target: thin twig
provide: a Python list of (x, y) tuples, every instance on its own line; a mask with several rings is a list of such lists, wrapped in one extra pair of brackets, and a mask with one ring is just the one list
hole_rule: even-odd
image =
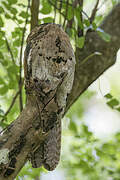
[[(68, 5), (72, 6), (73, 4), (72, 3), (68, 3)], [(57, 2), (61, 2), (61, 0), (57, 0)], [(62, 4), (66, 4), (66, 2), (62, 2)]]
[(69, 0), (67, 0), (66, 5), (66, 11), (63, 24), (63, 27), (65, 27), (65, 25), (68, 13), (68, 8)]
[(62, 1), (64, 0), (60, 0), (60, 5), (59, 10), (60, 8), (60, 13), (59, 24), (61, 24), (61, 15), (62, 5)]
[(20, 91), (19, 89), (13, 98), (11, 103), (8, 109), (4, 115), (7, 116), (11, 110), (20, 92)]
[(84, 10), (81, 10), (84, 15), (86, 16), (89, 21), (90, 21), (90, 18)]
[[(20, 92), (20, 90), (18, 91), (17, 92), (13, 98), (11, 103), (8, 109), (4, 115), (5, 116), (7, 116), (11, 110), (13, 106), (14, 105), (17, 98)], [(5, 119), (4, 118), (0, 121), (3, 122)]]
[(55, 8), (57, 9), (55, 10), (58, 10), (60, 14), (64, 17), (66, 16), (59, 10), (61, 9), (56, 6), (58, 5), (56, 5), (52, 2), (50, 1), (52, 0), (48, 0), (49, 3)]
[(54, 18), (53, 23), (55, 23), (56, 15), (56, 8), (55, 7), (57, 7), (57, 0), (55, 0), (54, 12)]
[(92, 23), (95, 17), (96, 13), (98, 9), (99, 0), (97, 0), (96, 4), (93, 10), (92, 11), (91, 17), (88, 19), (90, 19), (90, 23)]
[[(21, 89), (22, 79), (22, 63), (23, 49), (25, 34), (26, 28), (28, 21), (28, 15), (25, 21), (25, 23), (22, 34), (22, 38), (20, 52), (20, 61), (19, 76), (19, 88), (20, 92), (19, 99), (20, 107), (20, 111), (24, 110), (23, 109), (22, 93), (22, 87)], [(28, 6), (27, 7), (26, 14), (28, 14), (28, 12), (30, 5), (30, 0), (28, 0)]]
[[(12, 101), (8, 109), (5, 113), (4, 116), (7, 116), (11, 110), (16, 101), (17, 98), (20, 92), (20, 88), (16, 93), (12, 100)], [(2, 123), (4, 121), (4, 117), (1, 121)], [(22, 81), (21, 87), (22, 89), (23, 83)]]
[(97, 56), (95, 55), (100, 56), (103, 54), (100, 52), (95, 52), (91, 54), (81, 61), (80, 66), (82, 66), (84, 64), (94, 56)]
[(10, 54), (13, 64), (15, 64), (15, 60), (10, 46), (8, 40), (6, 36), (5, 35), (6, 44), (8, 51)]
[[(78, 37), (79, 37), (83, 36), (84, 32), (83, 28), (80, 28), (79, 23), (78, 25)], [(83, 11), (83, 0), (79, 0), (79, 5)], [(82, 24), (83, 22), (83, 18), (82, 11), (80, 11), (80, 20)]]
[[(65, 30), (66, 32), (67, 30), (68, 29), (72, 28), (72, 27), (74, 20), (74, 15), (73, 18), (70, 20), (68, 20)], [(73, 9), (75, 9), (77, 6), (79, 2), (77, 1), (79, 0), (74, 0), (72, 4)]]

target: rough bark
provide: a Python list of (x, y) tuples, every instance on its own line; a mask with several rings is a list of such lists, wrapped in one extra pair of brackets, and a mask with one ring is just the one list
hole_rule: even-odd
[[(85, 45), (83, 49), (76, 48), (75, 54), (77, 62), (76, 67), (75, 78), (73, 88), (71, 93), (69, 96), (67, 105), (66, 112), (69, 108), (82, 93), (87, 89), (89, 85), (93, 82), (108, 68), (115, 63), (116, 58), (116, 54), (120, 46), (120, 17), (119, 19), (120, 11), (120, 4), (118, 4), (106, 18), (100, 27), (102, 29), (111, 35), (111, 41), (108, 43), (104, 41), (100, 38), (96, 32), (88, 31), (86, 38)], [(25, 108), (20, 115), (9, 127), (0, 137), (0, 180), (10, 180), (14, 179), (27, 160), (30, 153), (32, 147), (34, 151), (34, 146), (39, 142), (43, 140), (46, 135), (41, 134), (40, 130), (36, 132), (31, 126), (35, 121), (38, 117), (38, 111), (35, 103), (33, 98), (28, 103)], [(95, 52), (99, 52), (103, 54), (101, 56), (95, 55), (84, 63), (84, 59), (89, 56)], [(4, 153), (4, 158), (3, 156)]]
[[(35, 132), (34, 124), (37, 120), (37, 118), (39, 118), (38, 108), (35, 102), (36, 102), (34, 98), (29, 97), (29, 101), (24, 109), (18, 118), (8, 127), (0, 138), (0, 180), (5, 180), (3, 179), (11, 180), (15, 178), (20, 170), (24, 165), (28, 158), (29, 158), (32, 148), (34, 152), (34, 148), (45, 138), (47, 134), (42, 134), (40, 129), (36, 131)], [(4, 151), (4, 157), (2, 154)]]

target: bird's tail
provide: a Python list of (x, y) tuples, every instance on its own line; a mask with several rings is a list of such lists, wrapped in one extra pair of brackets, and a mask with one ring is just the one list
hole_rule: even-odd
[(44, 141), (44, 142), (40, 144), (39, 148), (36, 150), (31, 158), (31, 162), (33, 167), (36, 168), (37, 168), (43, 165), (46, 169), (50, 171), (54, 170), (59, 162), (60, 157), (61, 145), (61, 120), (57, 121), (54, 126), (50, 131), (48, 135)]

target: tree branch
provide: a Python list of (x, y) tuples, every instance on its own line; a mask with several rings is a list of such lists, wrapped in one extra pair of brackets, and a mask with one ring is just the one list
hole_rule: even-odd
[[(5, 131), (1, 136), (0, 139), (0, 180), (13, 180), (16, 176), (20, 170), (24, 165), (30, 155), (31, 151), (32, 148), (34, 152), (34, 147), (38, 146), (42, 140), (46, 137), (47, 134), (42, 134), (41, 129), (35, 129), (35, 122), (36, 124), (39, 118), (38, 107), (37, 109), (35, 98), (34, 100), (30, 98), (28, 99), (30, 100), (20, 115)], [(2, 154), (4, 151), (4, 156), (2, 156)]]
[[(72, 28), (72, 27), (74, 20), (74, 15), (73, 18), (70, 20), (68, 20), (65, 30), (66, 32), (67, 30), (68, 29)], [(78, 3), (79, 3), (79, 0), (74, 0), (72, 4), (73, 9), (75, 9), (76, 8)]]
[[(77, 64), (76, 62), (76, 69), (74, 82), (72, 91), (68, 98), (66, 112), (69, 108), (77, 99), (88, 87), (91, 83), (95, 81), (102, 73), (115, 63), (116, 59), (116, 54), (120, 47), (120, 17), (119, 19), (120, 11), (120, 3), (113, 8), (113, 9), (103, 22), (100, 27), (103, 30), (107, 33), (111, 35), (111, 40), (110, 42), (106, 42), (100, 38), (100, 37), (97, 32), (93, 31), (88, 31), (87, 33), (84, 47), (82, 49), (78, 48), (77, 47), (75, 52)], [(100, 56), (96, 55), (91, 58), (82, 65), (81, 64), (82, 61), (89, 56), (95, 52), (99, 52), (103, 55)]]
[(13, 64), (15, 65), (15, 60), (11, 49), (7, 38), (5, 35), (6, 44), (8, 51), (10, 54)]
[[(12, 100), (10, 105), (8, 109), (5, 113), (4, 116), (5, 116), (7, 116), (11, 110), (15, 103), (18, 96), (20, 92), (20, 88), (21, 89), (23, 85), (23, 81), (19, 90), (18, 90)], [(3, 118), (1, 121), (2, 123), (4, 121), (4, 117)]]
[(55, 1), (55, 5), (51, 0), (48, 0), (48, 1), (55, 9), (59, 11), (59, 12), (64, 18), (65, 15), (61, 12), (60, 8), (57, 7), (57, 3)]
[[(22, 34), (22, 38), (20, 52), (20, 61), (19, 76), (19, 88), (20, 92), (19, 93), (19, 97), (20, 111), (24, 110), (23, 109), (23, 105), (22, 94), (22, 85), (21, 87), (22, 81), (22, 64), (23, 50), (24, 41), (26, 28), (28, 20), (28, 16), (25, 21), (25, 23)], [(28, 4), (26, 12), (27, 15), (28, 13), (28, 12), (30, 5), (30, 0), (28, 0)]]
[[(19, 94), (20, 90), (19, 89), (13, 98), (11, 103), (8, 109), (4, 115), (5, 116), (7, 116), (11, 110)], [(1, 121), (2, 123), (4, 121), (4, 117)]]
[(40, 0), (32, 0), (31, 9), (31, 31), (37, 24), (38, 26), (38, 20), (39, 10)]
[(90, 23), (92, 23), (95, 17), (96, 13), (98, 9), (99, 0), (97, 0), (96, 4), (92, 12), (90, 19)]
[(67, 4), (69, 4), (69, 0), (67, 0), (66, 5), (65, 17), (64, 18), (63, 27), (65, 27), (66, 19), (67, 21), (68, 9), (69, 5)]

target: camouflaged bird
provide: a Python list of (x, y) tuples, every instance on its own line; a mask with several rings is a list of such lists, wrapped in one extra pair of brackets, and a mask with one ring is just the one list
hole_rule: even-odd
[(74, 78), (75, 64), (75, 58), (74, 53), (67, 34), (63, 30), (61, 26), (56, 24), (51, 24), (42, 24), (34, 28), (31, 32), (27, 39), (27, 44), (24, 57), (25, 84), (26, 93), (27, 95), (32, 94), (36, 97), (36, 102), (38, 105), (39, 115), (39, 119), (35, 126), (36, 129), (42, 128), (42, 132), (50, 132), (46, 138), (34, 152), (31, 158), (31, 162), (33, 167), (39, 167), (43, 165), (47, 170), (54, 170), (58, 163), (60, 158), (61, 140), (61, 119), (64, 113), (67, 97), (70, 92), (72, 88)]

